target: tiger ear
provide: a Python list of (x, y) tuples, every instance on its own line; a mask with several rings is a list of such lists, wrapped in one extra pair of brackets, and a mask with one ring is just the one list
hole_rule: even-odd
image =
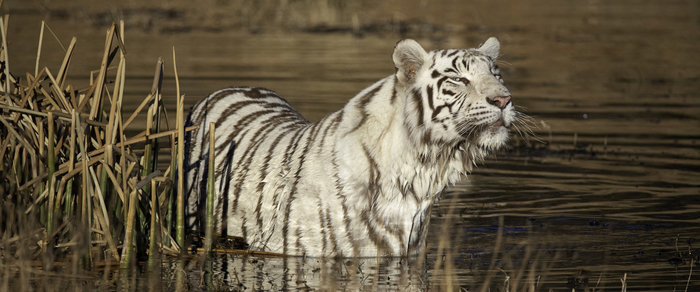
[(403, 83), (412, 82), (415, 78), (417, 73), (428, 58), (428, 53), (415, 41), (411, 39), (407, 39), (400, 41), (396, 44), (392, 58), (394, 62), (396, 70), (396, 75), (399, 81)]
[(500, 44), (500, 43), (497, 38), (493, 37), (490, 37), (487, 41), (478, 48), (478, 50), (487, 56), (493, 59), (494, 61), (499, 56)]

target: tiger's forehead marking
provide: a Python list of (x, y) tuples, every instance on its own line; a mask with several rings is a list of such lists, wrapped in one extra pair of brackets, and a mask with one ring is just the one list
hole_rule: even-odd
[(494, 62), (490, 57), (483, 54), (482, 52), (475, 49), (449, 49), (445, 50), (429, 51), (432, 61), (430, 69), (442, 69), (443, 72), (448, 72), (457, 73), (460, 71), (469, 71), (472, 66), (479, 64), (487, 65), (487, 69), (492, 66)]

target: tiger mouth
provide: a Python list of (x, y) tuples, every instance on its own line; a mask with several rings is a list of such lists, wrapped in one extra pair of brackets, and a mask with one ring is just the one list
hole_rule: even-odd
[(501, 126), (506, 127), (504, 122), (503, 119), (499, 119), (490, 126), (494, 128), (496, 128), (501, 127), (503, 127)]

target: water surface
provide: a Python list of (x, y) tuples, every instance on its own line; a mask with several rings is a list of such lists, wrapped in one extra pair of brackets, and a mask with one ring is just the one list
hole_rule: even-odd
[[(169, 18), (142, 11), (144, 22), (134, 20), (144, 6), (133, 4), (108, 8), (75, 4), (85, 16), (56, 16), (54, 4), (5, 3), (3, 8), (10, 11), (11, 65), (12, 72), (34, 71), (36, 40), (18, 36), (38, 36), (40, 21), (45, 18), (66, 45), (72, 36), (78, 36), (77, 61), (71, 64), (69, 78), (76, 84), (88, 85), (88, 71), (99, 68), (105, 27), (94, 15), (123, 15), (127, 20), (127, 106), (122, 111), (130, 114), (150, 90), (157, 56), (165, 58), (167, 79), (163, 92), (168, 111), (174, 115), (175, 86), (172, 77), (172, 46), (176, 48), (181, 87), (189, 107), (210, 92), (231, 85), (261, 86), (273, 89), (313, 122), (340, 108), (359, 91), (394, 71), (390, 56), (397, 40), (413, 37), (428, 49), (475, 47), (492, 35), (500, 38), (502, 47), (499, 65), (516, 105), (535, 119), (537, 138), (514, 135), (508, 148), (492, 156), (461, 183), (448, 190), (433, 213), (426, 260), (418, 268), (394, 259), (339, 261), (293, 258), (261, 258), (224, 255), (213, 260), (214, 276), (232, 287), (239, 285), (254, 290), (304, 289), (314, 287), (448, 290), (446, 282), (474, 292), (486, 286), (501, 291), (507, 288), (521, 290), (535, 282), (539, 291), (583, 291), (594, 288), (620, 292), (624, 275), (629, 291), (685, 291), (700, 291), (698, 236), (700, 232), (700, 74), (700, 4), (696, 1), (496, 1), (390, 1), (370, 4), (358, 0), (337, 9), (331, 20), (269, 28), (262, 19), (236, 25), (207, 18), (219, 15), (213, 2), (194, 9), (188, 3), (174, 2), (167, 7), (183, 12)], [(59, 66), (63, 54), (47, 38), (41, 66)], [(137, 133), (146, 121), (136, 121), (132, 130)], [(353, 33), (352, 14), (358, 15), (355, 26), (361, 28)], [(201, 275), (194, 271), (190, 275), (194, 282)]]

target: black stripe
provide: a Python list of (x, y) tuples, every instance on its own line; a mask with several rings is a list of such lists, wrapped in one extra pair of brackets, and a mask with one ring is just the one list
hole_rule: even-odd
[(311, 132), (308, 136), (305, 142), (304, 148), (299, 158), (299, 166), (295, 174), (295, 179), (292, 186), (291, 190), (291, 194), (294, 195), (297, 190), (297, 186), (302, 175), (300, 175), (306, 161), (306, 155), (307, 155), (317, 136), (320, 131), (321, 126), (318, 124), (314, 124), (311, 128)]
[(337, 123), (334, 119), (334, 124), (332, 124), (332, 127), (329, 134), (331, 136), (335, 136), (335, 134), (341, 123), (345, 114), (344, 109), (341, 109), (338, 114), (338, 116)]
[(335, 232), (336, 230), (333, 226), (333, 225), (330, 212), (330, 208), (326, 208), (325, 212), (326, 218), (325, 217), (326, 225), (325, 223), (326, 228), (331, 232), (329, 232), (330, 242), (334, 244), (333, 245), (332, 253), (328, 255), (334, 254), (335, 252), (336, 256), (339, 251), (338, 246), (339, 246)]
[(250, 126), (250, 121), (247, 119), (256, 119), (260, 115), (277, 112), (284, 113), (290, 118), (294, 118), (297, 120), (297, 124), (308, 124), (309, 122), (298, 115), (294, 110), (290, 108), (285, 106), (281, 107), (277, 104), (263, 103), (261, 107), (266, 110), (259, 110), (237, 119), (237, 123), (231, 126), (231, 129), (227, 130), (231, 133), (227, 137), (224, 143), (227, 144), (231, 142), (236, 136), (242, 128)]
[(392, 95), (390, 99), (390, 103), (392, 106), (397, 96), (395, 95), (397, 94), (396, 90), (396, 86), (398, 82), (396, 75), (393, 75), (392, 78), (392, 83), (391, 81), (392, 87)]
[(404, 187), (404, 183), (397, 179), (397, 183), (399, 184), (399, 189), (405, 199), (407, 199), (407, 195), (410, 194), (416, 202), (420, 202), (420, 200), (418, 196), (415, 191), (412, 183), (406, 184)]
[(442, 94), (446, 95), (453, 96), (457, 93), (447, 89), (442, 89)]
[[(241, 125), (248, 125), (252, 123), (257, 119), (265, 115), (272, 113), (276, 113), (276, 111), (270, 110), (262, 111), (254, 112), (250, 114), (239, 119), (237, 125), (231, 129), (231, 134), (227, 137), (227, 141), (233, 141), (234, 137), (240, 132), (240, 127), (244, 127)], [(237, 190), (233, 192), (234, 197), (230, 211), (235, 213), (240, 195), (241, 195), (240, 190), (243, 183), (243, 178), (240, 177), (241, 172), (232, 169), (231, 171), (235, 180), (234, 185), (234, 189)], [(250, 151), (252, 145), (248, 145), (245, 149), (244, 153), (239, 156), (237, 160), (233, 162), (237, 169), (241, 166), (241, 162), (246, 158), (246, 154)], [(241, 134), (245, 135), (252, 129), (247, 129)], [(241, 140), (237, 140), (239, 141), (239, 146), (243, 144)], [(229, 188), (228, 183), (225, 189)], [(237, 175), (240, 178), (236, 179)], [(229, 142), (223, 145), (227, 145)], [(242, 167), (246, 167), (245, 165)]]
[(443, 77), (439, 79), (438, 79), (437, 83), (437, 87), (438, 89), (442, 87), (440, 86), (449, 78), (447, 77)]
[(404, 254), (406, 244), (401, 235), (404, 234), (402, 228), (396, 228), (394, 225), (393, 227), (386, 224), (387, 222), (378, 217), (377, 212), (371, 212), (373, 221), (377, 223), (377, 227), (385, 230), (389, 234), (396, 238), (400, 243), (401, 241), (399, 254), (395, 255), (396, 256)]
[[(222, 123), (229, 119), (238, 111), (247, 106), (252, 105), (259, 105), (262, 109), (259, 109), (256, 112), (264, 111), (262, 110), (263, 109), (269, 110), (273, 110), (277, 112), (284, 112), (290, 115), (297, 116), (299, 115), (290, 107), (288, 105), (255, 100), (248, 100), (244, 101), (238, 102), (230, 106), (225, 110), (221, 114), (215, 124), (218, 129)], [(304, 118), (299, 120), (306, 122)], [(240, 121), (240, 117), (238, 120)]]
[(240, 98), (234, 94), (241, 92), (240, 91), (240, 88), (229, 88), (218, 91), (219, 92), (209, 96), (196, 105), (195, 104), (195, 108), (200, 106), (196, 112), (202, 116), (199, 115), (193, 120), (194, 124), (200, 125), (203, 118), (205, 118), (213, 107), (214, 107), (221, 101), (225, 99), (232, 98)]
[[(294, 135), (291, 139), (286, 145), (282, 144), (277, 144), (273, 145), (272, 150), (268, 153), (275, 153), (276, 146), (286, 146), (288, 151), (290, 146), (290, 145), (294, 145), (299, 141), (295, 138), (299, 137), (308, 127), (298, 127), (298, 125), (290, 125), (289, 133), (294, 133)], [(287, 246), (288, 237), (286, 236), (288, 221), (285, 221), (285, 225), (283, 227), (283, 231), (284, 235), (283, 239), (285, 252), (286, 252)], [(278, 192), (274, 192), (272, 206), (279, 206), (278, 197)], [(269, 233), (269, 236), (265, 240), (264, 246), (266, 245), (272, 237), (274, 233), (274, 230)], [(276, 222), (278, 214), (278, 212), (274, 212), (272, 215), (271, 222)], [(285, 160), (289, 153), (287, 152), (285, 155)], [(281, 136), (284, 136), (285, 132), (283, 132)], [(259, 211), (256, 215), (259, 216), (259, 215)], [(259, 217), (257, 219), (260, 220)]]
[(343, 113), (342, 109), (341, 111), (332, 114), (328, 116), (322, 120), (323, 124), (329, 123), (328, 122), (328, 118), (329, 118), (334, 115), (335, 115), (326, 128), (324, 129), (323, 134), (321, 137), (321, 142), (320, 140), (317, 154), (318, 153), (319, 153), (319, 155), (324, 148), (325, 139), (330, 135), (328, 133), (331, 128), (336, 127), (336, 129), (339, 123), (339, 122), (342, 117)]
[[(218, 203), (215, 210), (219, 210), (219, 214), (228, 214), (228, 212), (224, 213), (222, 210), (228, 210), (228, 202), (229, 198), (228, 189), (230, 179), (230, 175), (233, 171), (232, 162), (235, 151), (235, 143), (236, 142), (232, 141), (229, 146), (226, 152), (217, 151), (215, 155), (219, 156), (220, 154), (224, 154), (225, 156), (223, 160), (219, 165), (224, 167), (220, 170), (215, 170), (215, 178), (219, 178), (219, 192), (217, 196), (218, 200)], [(214, 218), (221, 218), (222, 225), (221, 234), (225, 237), (227, 234), (228, 224), (224, 224), (226, 223), (228, 216), (217, 217)], [(220, 176), (223, 172), (227, 173), (225, 177)], [(225, 182), (226, 187), (222, 189)]]
[[(258, 129), (258, 132), (253, 135), (253, 138), (258, 138), (250, 141), (244, 152), (240, 157), (240, 159), (236, 164), (236, 174), (238, 174), (238, 178), (234, 184), (234, 189), (232, 193), (234, 197), (232, 210), (234, 213), (238, 206), (238, 200), (242, 191), (242, 187), (247, 180), (251, 164), (257, 153), (260, 146), (264, 143), (265, 139), (274, 129), (263, 132), (262, 138), (260, 135), (262, 131), (266, 129), (267, 126), (278, 126), (283, 123), (283, 120), (277, 119), (273, 116), (264, 122), (265, 126)], [(284, 129), (293, 128), (294, 124), (283, 127), (278, 127)]]
[(206, 118), (209, 114), (209, 113), (213, 108), (220, 107), (219, 103), (223, 102), (225, 107), (226, 104), (234, 105), (241, 101), (242, 97), (236, 94), (243, 92), (240, 90), (243, 88), (229, 88), (221, 90), (215, 94), (208, 97), (201, 101), (202, 104), (202, 108), (198, 109), (197, 112), (203, 114), (196, 119), (192, 121), (198, 125), (202, 124), (202, 119)]
[[(296, 230), (295, 234), (297, 237), (296, 244), (297, 253), (295, 254), (305, 256), (307, 252), (305, 248), (301, 243), (300, 239), (302, 238), (301, 230), (302, 229), (297, 227)], [(297, 222), (296, 226), (303, 226)]]
[(351, 244), (353, 251), (353, 256), (360, 256), (359, 245), (359, 239), (355, 238), (355, 234), (351, 233), (350, 222), (348, 210), (348, 206), (346, 204), (345, 198), (340, 192), (335, 195), (341, 200), (341, 205), (343, 213), (343, 222), (345, 225), (347, 240)]
[[(248, 234), (246, 225), (247, 221), (247, 216), (245, 211), (243, 210), (241, 210), (242, 214), (241, 215), (242, 220), (241, 225), (241, 238), (242, 236), (247, 243), (248, 241), (247, 234), (247, 232)], [(224, 236), (226, 236), (226, 234), (221, 234)]]
[(431, 129), (427, 129), (424, 133), (422, 139), (422, 143), (425, 145), (429, 145), (433, 144), (432, 141), (432, 136)]
[[(420, 216), (420, 218), (417, 226), (415, 225), (416, 221), (416, 217), (412, 218), (412, 225), (409, 238), (407, 255), (413, 255), (418, 252), (420, 248), (426, 248), (423, 244), (425, 240), (429, 228), (425, 228), (429, 225), (424, 222), (429, 219), (431, 215), (432, 205), (430, 205), (426, 211), (414, 216)], [(413, 236), (415, 233), (417, 236)]]
[(272, 154), (273, 154), (276, 147), (279, 143), (290, 131), (283, 130), (290, 127), (285, 127), (287, 128), (280, 129), (280, 133), (271, 144), (269, 148), (266, 153), (265, 159), (261, 169), (260, 177), (258, 186), (256, 190), (259, 196), (255, 212), (256, 220), (259, 230), (262, 230), (263, 227), (261, 215), (261, 211), (263, 195), (263, 190), (265, 183), (263, 182), (268, 174), (269, 163), (272, 158)]
[(336, 183), (336, 192), (335, 196), (340, 202), (342, 208), (343, 214), (343, 222), (345, 226), (346, 232), (346, 241), (350, 243), (352, 247), (353, 251), (353, 256), (360, 256), (358, 239), (357, 239), (354, 234), (351, 234), (350, 221), (348, 214), (348, 206), (346, 205), (346, 201), (347, 197), (342, 194), (344, 187), (339, 176), (338, 169), (337, 156), (335, 152), (331, 161), (333, 168), (333, 177)]
[(381, 180), (381, 173), (378, 168), (379, 168), (377, 162), (375, 161), (366, 145), (363, 144), (363, 150), (366, 157), (369, 163), (370, 167), (368, 184), (369, 198), (371, 203), (374, 204), (376, 200), (376, 198), (379, 194), (381, 190), (380, 182)]
[(448, 108), (449, 110), (449, 106), (446, 104), (436, 107), (436, 108), (433, 112), (431, 118), (431, 120), (435, 120), (437, 116), (444, 108)]
[[(261, 142), (276, 128), (282, 128), (283, 124), (287, 126), (285, 128), (296, 125), (297, 119), (284, 114), (278, 114), (270, 117), (264, 121), (258, 122), (256, 126), (257, 131), (253, 134), (251, 139), (248, 139), (250, 145), (244, 150), (244, 154), (240, 156), (238, 163), (246, 157), (246, 153), (250, 151), (252, 145), (256, 145), (256, 143)], [(250, 131), (246, 130), (239, 135), (237, 141), (241, 142), (246, 140), (245, 138)], [(223, 168), (227, 165), (223, 165), (224, 161), (217, 166), (217, 177), (225, 171)], [(228, 161), (229, 169), (231, 169), (230, 165), (234, 165), (232, 161)], [(237, 140), (232, 140), (230, 144), (234, 143)], [(253, 152), (257, 151), (257, 145)], [(291, 125), (287, 125), (288, 123), (292, 123)], [(221, 145), (225, 146), (226, 144)]]
[(371, 219), (369, 214), (370, 210), (364, 209), (360, 214), (360, 220), (365, 226), (367, 230), (367, 234), (369, 238), (378, 250), (379, 255), (377, 256), (382, 256), (390, 250), (389, 245), (382, 234), (376, 230), (374, 226), (371, 224), (373, 220)]
[(434, 110), (433, 97), (433, 87), (429, 85), (426, 88), (428, 103), (430, 109), (433, 110)]
[[(254, 100), (243, 100), (236, 102), (232, 103), (223, 111), (221, 113), (218, 118), (215, 122), (215, 126), (218, 128), (221, 124), (227, 120), (239, 110), (247, 106), (252, 105), (260, 105), (268, 103)], [(197, 123), (200, 124), (202, 123)]]
[(369, 115), (366, 109), (368, 104), (370, 103), (372, 99), (383, 86), (383, 82), (376, 86), (376, 87), (369, 91), (358, 100), (356, 107), (362, 114), (360, 122), (352, 129), (346, 134), (348, 134), (353, 132), (363, 125), (366, 121), (366, 120)]
[[(291, 210), (291, 206), (290, 202), (294, 197), (294, 193), (290, 192), (286, 201), (284, 215), (283, 226), (282, 230), (283, 236), (283, 254), (288, 254), (289, 230), (289, 217)], [(311, 127), (304, 127), (297, 130), (295, 136), (291, 139), (287, 145), (287, 150), (284, 159), (282, 163), (287, 165), (287, 168), (290, 169), (291, 159), (299, 143), (298, 143), (306, 132)], [(278, 198), (276, 192), (273, 200), (274, 206), (278, 206)]]
[(448, 68), (444, 70), (446, 73), (458, 73), (458, 71), (452, 68)]
[(423, 104), (422, 97), (420, 90), (414, 90), (413, 93), (413, 98), (416, 108), (418, 112), (418, 126), (423, 126), (424, 122)]
[(262, 88), (250, 88), (250, 90), (245, 92), (245, 96), (251, 98), (255, 99), (259, 99), (266, 98), (272, 95), (272, 96), (276, 96), (278, 95), (273, 92)]
[[(290, 193), (289, 193), (285, 209), (284, 218), (285, 223), (289, 222), (289, 218), (291, 211), (291, 205), (296, 196), (298, 184), (301, 178), (301, 172), (303, 168), (306, 161), (306, 157), (317, 136), (322, 126), (318, 123), (310, 127), (310, 132), (304, 144), (304, 148), (300, 156), (297, 170), (295, 174), (295, 179), (291, 187)], [(294, 144), (294, 149), (291, 153), (293, 154), (288, 158), (290, 159), (285, 159), (285, 163), (287, 163), (289, 169), (291, 170), (291, 161), (298, 145), (298, 141)], [(286, 223), (283, 229), (283, 233), (287, 234), (286, 233), (284, 228), (288, 228)], [(309, 129), (308, 127), (303, 131), (305, 132)], [(301, 140), (302, 135), (298, 140)]]
[(317, 206), (319, 218), (320, 227), (320, 231), (322, 236), (322, 255), (326, 255), (327, 246), (328, 242), (328, 236), (326, 232), (327, 229), (326, 222), (324, 219), (324, 210), (321, 203), (320, 198)]

